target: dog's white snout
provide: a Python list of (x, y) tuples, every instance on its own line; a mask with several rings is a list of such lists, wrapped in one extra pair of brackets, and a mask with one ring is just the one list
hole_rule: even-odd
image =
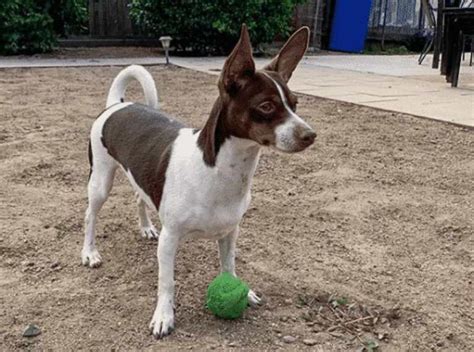
[(316, 137), (315, 131), (303, 120), (296, 114), (292, 113), (285, 123), (277, 127), (275, 131), (276, 139), (275, 145), (277, 149), (287, 152), (298, 152), (303, 150), (312, 144)]
[(314, 141), (317, 135), (315, 131), (311, 129), (306, 128), (303, 130), (298, 132), (297, 134), (297, 138), (302, 142), (308, 145), (309, 145), (315, 142)]

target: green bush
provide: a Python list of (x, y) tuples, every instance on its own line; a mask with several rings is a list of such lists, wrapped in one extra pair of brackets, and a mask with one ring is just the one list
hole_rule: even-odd
[(295, 5), (305, 0), (187, 0), (132, 0), (130, 13), (132, 20), (145, 34), (155, 37), (163, 35), (169, 35), (173, 37), (173, 46), (180, 51), (190, 50), (195, 53), (205, 53), (220, 54), (229, 52), (238, 38), (242, 23), (247, 23), (252, 41), (254, 45), (272, 41), (277, 35), (286, 36), (288, 35)]
[(72, 34), (87, 34), (88, 30), (88, 0), (36, 0), (34, 1), (52, 17), (54, 30), (56, 34), (62, 37), (66, 37)]
[(0, 54), (30, 54), (40, 52), (46, 52), (52, 50), (56, 43), (56, 39), (53, 30), (53, 20), (44, 10), (40, 9), (33, 0), (1, 0), (2, 4), (0, 7)]

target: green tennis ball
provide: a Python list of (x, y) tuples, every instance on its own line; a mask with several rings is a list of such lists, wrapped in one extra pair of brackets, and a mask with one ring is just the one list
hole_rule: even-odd
[(225, 319), (235, 319), (241, 316), (247, 307), (248, 305), (248, 296), (249, 288), (246, 283), (239, 279), (228, 273), (222, 273), (215, 278), (208, 286), (206, 303), (209, 310), (218, 317)]

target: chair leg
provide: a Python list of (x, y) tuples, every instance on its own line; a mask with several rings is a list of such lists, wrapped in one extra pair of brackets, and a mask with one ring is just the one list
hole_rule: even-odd
[(430, 51), (433, 45), (434, 39), (434, 37), (431, 37), (425, 44), (421, 53), (418, 60), (418, 64), (421, 65), (427, 55)]
[(473, 60), (474, 43), (474, 37), (471, 37), (470, 48), (470, 64), (468, 65), (472, 66)]
[(452, 78), (451, 83), (452, 87), (456, 87), (458, 86), (458, 82), (460, 70), (462, 54), (463, 50), (462, 44), (464, 35), (463, 35), (462, 31), (458, 31), (458, 35), (456, 39), (458, 44), (456, 50), (454, 58), (453, 67)]

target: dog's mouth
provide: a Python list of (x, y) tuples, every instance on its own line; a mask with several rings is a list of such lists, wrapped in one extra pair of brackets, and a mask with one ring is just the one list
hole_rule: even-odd
[(287, 153), (295, 153), (303, 151), (309, 147), (313, 144), (314, 144), (315, 139), (315, 135), (314, 137), (302, 139), (298, 138), (299, 139), (283, 139), (278, 141), (273, 145), (272, 145), (276, 150)]
[(274, 148), (275, 149), (281, 152), (287, 153), (290, 154), (301, 152), (305, 150), (313, 144), (314, 143), (310, 143), (308, 144), (297, 144), (289, 148), (279, 148), (277, 145), (273, 146)]
[(310, 133), (309, 133), (298, 138), (294, 137), (292, 138), (288, 138), (284, 136), (277, 138), (267, 135), (258, 137), (252, 139), (260, 145), (265, 147), (269, 147), (278, 151), (288, 153), (295, 153), (303, 151), (315, 143), (316, 133), (310, 129)]

